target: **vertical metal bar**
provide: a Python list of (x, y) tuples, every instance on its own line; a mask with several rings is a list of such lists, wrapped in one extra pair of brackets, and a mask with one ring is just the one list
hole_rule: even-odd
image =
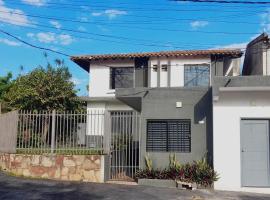
[(43, 114), (43, 121), (44, 119), (43, 126), (43, 148), (42, 152), (46, 152), (47, 138), (47, 131), (46, 133), (47, 129), (46, 131), (47, 128), (45, 127), (49, 125), (49, 122), (47, 116), (47, 111), (44, 111)]
[(50, 131), (51, 119), (51, 115), (48, 110), (47, 112), (46, 110), (46, 119), (48, 124), (46, 125), (48, 126), (47, 129), (46, 137), (47, 135), (46, 139), (45, 148), (45, 152), (47, 153), (49, 146), (49, 142), (50, 144), (49, 139), (51, 138), (47, 137), (52, 133), (48, 132)]
[(58, 124), (59, 122), (58, 129), (58, 135), (57, 133), (58, 137), (58, 143), (57, 152), (59, 153), (61, 152), (62, 144), (62, 140), (61, 142), (62, 136), (62, 111), (58, 111)]
[(130, 140), (132, 136), (132, 114), (133, 113), (129, 112), (128, 123), (128, 127), (129, 125), (128, 130), (129, 128), (128, 133), (128, 158), (127, 165), (129, 169), (128, 170), (128, 175), (131, 175), (132, 179), (133, 177), (133, 168), (132, 168), (133, 166), (131, 164), (131, 142)]
[(44, 140), (44, 111), (42, 111), (41, 114), (41, 152), (43, 152)]
[(57, 145), (58, 131), (58, 113), (56, 110), (55, 117), (55, 141), (54, 139), (55, 143), (54, 151), (56, 154), (57, 150)]
[(119, 121), (118, 114), (120, 113), (116, 112), (115, 115), (115, 122), (114, 124), (115, 128), (113, 136), (114, 144), (114, 155), (113, 153), (114, 157), (114, 178), (116, 178), (118, 173), (118, 161), (117, 154), (118, 148), (117, 144), (118, 145), (117, 141), (118, 133), (119, 124), (118, 121)]
[(85, 134), (85, 141), (84, 152), (85, 152), (89, 143), (89, 137), (90, 131), (91, 121), (90, 123), (88, 115), (89, 111), (87, 109), (84, 116), (84, 121), (86, 125)]
[(72, 147), (72, 124), (73, 120), (72, 122), (73, 115), (73, 111), (71, 109), (69, 118), (70, 132), (69, 131), (70, 135), (69, 148), (69, 151)]
[(37, 146), (38, 142), (37, 144), (38, 136), (37, 130), (38, 126), (38, 113), (39, 112), (35, 113), (35, 122), (34, 126), (35, 138), (35, 142), (34, 146), (36, 150), (39, 150)]
[(97, 119), (97, 129), (95, 139), (96, 137), (96, 149), (99, 149), (99, 138), (100, 124), (99, 125), (100, 121), (100, 118), (99, 113), (100, 115), (100, 110), (97, 110), (97, 117), (96, 115)]
[(52, 155), (54, 153), (55, 145), (55, 127), (56, 123), (55, 125), (56, 121), (56, 112), (54, 109), (52, 112), (52, 123), (51, 138), (51, 151)]
[(125, 167), (124, 166), (125, 175), (127, 175), (127, 170), (128, 170), (127, 168), (128, 164), (127, 166), (128, 155), (128, 151), (127, 147), (128, 143), (127, 138), (128, 140), (128, 114), (129, 113), (125, 112), (125, 132), (124, 137), (125, 135), (124, 140), (124, 144), (125, 142), (124, 146), (125, 162), (124, 160), (123, 164)]
[(73, 148), (71, 148), (73, 153), (74, 149), (74, 135), (75, 121), (75, 111), (73, 111), (73, 114), (71, 119), (73, 123), (72, 124), (72, 144), (71, 142), (72, 147)]
[(122, 173), (122, 168), (121, 159), (122, 161), (121, 157), (121, 153), (122, 143), (121, 145), (122, 141), (121, 141), (123, 134), (123, 124), (124, 126), (123, 121), (123, 114), (124, 113), (120, 112), (120, 125), (121, 123), (120, 128), (120, 137), (118, 138), (119, 148), (118, 154), (119, 162), (119, 176), (120, 174), (119, 178), (123, 177), (122, 176), (121, 171)]
[(41, 125), (40, 127), (41, 123), (40, 124), (41, 120), (41, 114), (43, 113), (39, 112), (38, 119), (38, 146), (39, 150), (41, 147), (40, 148), (41, 140), (41, 135), (42, 137), (41, 132)]
[(81, 119), (81, 111), (79, 112), (78, 113), (76, 120), (76, 145), (75, 143), (76, 147), (76, 153), (77, 155), (80, 148), (81, 143), (80, 140), (81, 135), (78, 135), (78, 130), (79, 126), (78, 128), (79, 122)]
[(64, 141), (66, 141), (67, 133), (66, 118), (66, 111), (64, 111), (63, 114), (63, 132), (62, 136), (63, 134), (62, 139), (62, 150), (64, 150), (66, 146), (66, 142)]
[(111, 141), (108, 142), (110, 142), (109, 144), (111, 149), (110, 150), (110, 156), (109, 154), (110, 158), (111, 165), (110, 168), (111, 168), (110, 171), (111, 176), (109, 177), (113, 178), (114, 174), (114, 172), (113, 168), (115, 164), (115, 158), (114, 154), (115, 148), (114, 136), (115, 122), (115, 115), (111, 113), (111, 121), (112, 119), (111, 127), (112, 125), (111, 130)]
[(66, 114), (66, 131), (67, 129), (66, 135), (65, 146), (66, 148), (64, 149), (68, 149), (69, 134), (69, 111), (67, 111)]
[(22, 130), (20, 138), (21, 136), (21, 146), (20, 146), (22, 150), (24, 146), (23, 147), (23, 142), (24, 128), (25, 125), (24, 120), (25, 114), (25, 110), (23, 110), (22, 113), (21, 119), (20, 120), (22, 124)]
[(141, 120), (141, 114), (138, 114), (136, 111), (136, 115), (138, 118), (138, 128), (139, 126), (138, 131), (137, 133), (139, 137), (139, 141), (138, 145), (139, 153), (138, 160), (139, 158), (139, 164), (138, 168), (141, 168), (141, 158), (140, 160), (141, 156), (141, 122), (142, 118)]
[(135, 137), (136, 131), (136, 126), (135, 122), (134, 111), (132, 111), (131, 119), (132, 127), (131, 147), (131, 157), (132, 173), (132, 177), (134, 176), (134, 172), (133, 174), (134, 170), (133, 170), (134, 168), (134, 147), (133, 145), (134, 141), (133, 141)]
[(19, 111), (18, 114), (18, 116), (19, 114), (18, 119), (19, 133), (17, 133), (17, 137), (18, 145), (16, 145), (16, 148), (20, 149), (21, 147), (21, 141), (22, 127), (21, 119), (22, 115), (22, 111)]
[(95, 108), (94, 113), (94, 117), (93, 115), (94, 119), (94, 123), (93, 121), (94, 126), (94, 130), (93, 133), (94, 133), (93, 138), (93, 142), (95, 149), (96, 147), (96, 136), (97, 132), (96, 134), (97, 128), (97, 119), (96, 121), (97, 113), (96, 115), (97, 111)]
[(29, 119), (28, 123), (29, 121), (28, 128), (29, 128), (28, 133), (29, 134), (28, 137), (28, 153), (32, 152), (31, 151), (31, 138), (32, 134), (31, 133), (32, 129), (31, 125), (32, 119), (32, 112), (30, 109), (29, 115)]

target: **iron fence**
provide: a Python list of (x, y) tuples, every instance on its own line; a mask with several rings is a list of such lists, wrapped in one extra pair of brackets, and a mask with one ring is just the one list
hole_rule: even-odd
[(17, 153), (50, 153), (73, 154), (90, 154), (97, 153), (99, 154), (104, 153), (104, 149), (106, 140), (104, 139), (105, 133), (104, 126), (105, 128), (105, 111), (101, 110), (96, 110), (89, 112), (75, 112), (69, 111), (63, 112), (51, 111), (53, 112), (43, 111), (36, 112), (30, 111), (19, 111), (18, 116), (17, 146)]
[(140, 114), (136, 112), (132, 111), (118, 111), (114, 112), (111, 112), (111, 153), (110, 178), (114, 180), (133, 180), (136, 172), (139, 168), (140, 152)]

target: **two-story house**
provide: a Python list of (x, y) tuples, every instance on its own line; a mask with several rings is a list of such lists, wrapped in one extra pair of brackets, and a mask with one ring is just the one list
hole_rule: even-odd
[(240, 58), (243, 53), (239, 50), (218, 50), (163, 51), (159, 52), (116, 54), (88, 55), (74, 56), (70, 58), (89, 73), (89, 97), (84, 98), (88, 103), (87, 110), (99, 110), (103, 111), (107, 110), (111, 112), (124, 111), (129, 112), (134, 110), (140, 113), (141, 124), (140, 125), (140, 155), (141, 163), (144, 163), (144, 158), (147, 153), (153, 161), (154, 167), (167, 167), (170, 154), (175, 153), (177, 158), (181, 162), (191, 161), (201, 159), (207, 152), (211, 161), (212, 157), (212, 95), (211, 86), (215, 76), (239, 75), (240, 69)]

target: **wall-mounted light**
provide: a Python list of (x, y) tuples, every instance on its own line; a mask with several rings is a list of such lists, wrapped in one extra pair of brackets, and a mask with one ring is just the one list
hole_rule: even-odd
[(182, 108), (182, 102), (176, 102), (176, 108)]
[(206, 122), (203, 120), (198, 121), (199, 124), (204, 124)]

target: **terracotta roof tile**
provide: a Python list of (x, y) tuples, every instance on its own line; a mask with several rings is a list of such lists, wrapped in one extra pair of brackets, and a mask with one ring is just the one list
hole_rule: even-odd
[(239, 49), (214, 49), (212, 50), (190, 50), (170, 51), (151, 52), (139, 53), (134, 53), (114, 54), (103, 54), (85, 55), (73, 56), (72, 55), (71, 60), (75, 61), (78, 60), (93, 60), (112, 59), (119, 59), (130, 58), (151, 57), (177, 57), (196, 56), (200, 56), (221, 55), (228, 55), (241, 56), (243, 52)]

